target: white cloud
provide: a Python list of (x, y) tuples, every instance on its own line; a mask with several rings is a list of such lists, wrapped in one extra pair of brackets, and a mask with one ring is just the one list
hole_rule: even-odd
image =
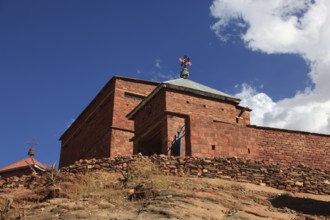
[[(152, 81), (159, 81), (161, 82), (174, 79), (177, 78), (178, 74), (174, 74), (173, 71), (169, 71), (165, 69), (168, 69), (162, 65), (161, 64), (162, 61), (159, 59), (155, 59), (155, 66), (157, 70), (151, 72), (152, 77), (151, 78)], [(165, 72), (167, 73), (164, 73)]]
[(159, 81), (161, 82), (174, 79), (178, 77), (174, 76), (176, 75), (171, 72), (169, 74), (165, 74), (160, 72), (153, 72), (152, 75), (153, 75), (151, 79), (153, 81)]
[(162, 62), (158, 59), (156, 59), (155, 62), (155, 67), (160, 70), (161, 68), (160, 62)]
[(245, 84), (242, 87), (242, 91), (237, 95), (243, 99), (243, 103), (254, 109), (251, 116), (252, 122), (261, 125), (318, 132), (330, 133), (330, 86), (327, 85), (330, 81), (330, 0), (324, 0), (215, 0), (210, 8), (212, 16), (219, 20), (211, 27), (222, 40), (227, 40), (230, 36), (230, 30), (234, 26), (240, 30), (240, 38), (245, 42), (247, 47), (255, 51), (260, 51), (269, 54), (278, 53), (295, 54), (299, 55), (305, 59), (311, 69), (309, 75), (314, 87), (306, 87), (304, 91), (300, 91), (292, 98), (288, 98), (275, 102), (268, 96)]
[(75, 122), (75, 118), (71, 119), (71, 120), (67, 122), (67, 128), (68, 128)]
[(247, 106), (253, 109), (252, 114), (251, 112), (253, 119), (253, 123), (258, 124), (263, 124), (265, 114), (273, 109), (275, 104), (269, 96), (268, 96), (264, 93), (258, 93), (256, 89), (247, 84), (242, 84), (241, 87), (241, 92), (236, 94), (235, 96), (241, 99), (241, 105), (246, 106)]

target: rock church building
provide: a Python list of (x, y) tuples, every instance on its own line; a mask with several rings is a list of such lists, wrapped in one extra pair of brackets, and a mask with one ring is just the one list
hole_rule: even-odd
[(251, 109), (240, 105), (240, 99), (185, 78), (181, 78), (161, 83), (124, 77), (116, 76), (109, 81), (60, 138), (61, 144), (60, 167), (72, 164), (77, 160), (82, 159), (109, 157), (114, 157), (118, 155), (130, 155), (140, 153), (144, 155), (161, 154), (180, 156), (212, 157), (216, 156), (229, 157), (234, 156), (255, 159), (264, 159), (276, 162), (283, 162), (295, 165), (303, 163), (312, 167), (330, 169), (330, 135), (320, 134), (250, 125), (250, 115)]

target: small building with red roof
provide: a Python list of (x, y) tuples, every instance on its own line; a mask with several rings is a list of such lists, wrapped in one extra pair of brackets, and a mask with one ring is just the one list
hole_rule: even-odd
[(19, 177), (23, 175), (28, 175), (34, 172), (42, 172), (46, 170), (46, 166), (41, 163), (34, 158), (34, 150), (30, 148), (29, 153), (29, 157), (26, 158), (14, 163), (0, 169), (0, 174), (1, 178), (6, 178), (14, 176), (18, 176)]

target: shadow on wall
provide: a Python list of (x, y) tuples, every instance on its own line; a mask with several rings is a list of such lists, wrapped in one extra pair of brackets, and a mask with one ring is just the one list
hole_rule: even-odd
[(321, 201), (312, 199), (304, 198), (299, 198), (293, 197), (286, 195), (282, 195), (270, 200), (273, 206), (277, 208), (285, 208), (285, 207), (298, 212), (311, 215), (315, 215), (330, 216), (330, 201)]

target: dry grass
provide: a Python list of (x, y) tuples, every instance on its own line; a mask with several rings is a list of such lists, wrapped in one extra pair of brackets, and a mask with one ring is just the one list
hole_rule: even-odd
[(118, 186), (119, 184), (117, 180), (118, 175), (110, 173), (103, 171), (98, 172), (90, 172), (83, 175), (75, 182), (71, 183), (69, 182), (65, 182), (59, 183), (61, 189), (63, 193), (74, 199), (81, 199), (90, 198), (111, 200), (115, 198), (115, 199), (119, 201), (125, 192)]
[(141, 159), (130, 164), (129, 170), (125, 173), (120, 174), (116, 173), (110, 173), (105, 171), (89, 172), (83, 175), (75, 182), (59, 182), (58, 184), (61, 189), (62, 193), (73, 199), (85, 199), (89, 198), (98, 199), (103, 199), (109, 201), (112, 203), (122, 203), (126, 201), (132, 190), (141, 184), (148, 187), (148, 189), (152, 191), (152, 193), (167, 189), (169, 188), (171, 184), (168, 176), (161, 175), (157, 167), (149, 160), (145, 160)]
[(10, 209), (13, 202), (13, 199), (6, 199), (0, 198), (0, 220), (5, 219), (6, 216)]
[(147, 183), (151, 187), (153, 191), (159, 191), (168, 189), (171, 186), (170, 177), (165, 175), (162, 175), (158, 167), (149, 160), (139, 160), (134, 162), (133, 162), (130, 167), (131, 167), (131, 174), (132, 176), (131, 187), (140, 183)]
[(238, 183), (234, 183), (230, 184), (230, 189), (235, 192), (240, 193), (244, 193), (246, 192), (246, 188), (240, 184)]

